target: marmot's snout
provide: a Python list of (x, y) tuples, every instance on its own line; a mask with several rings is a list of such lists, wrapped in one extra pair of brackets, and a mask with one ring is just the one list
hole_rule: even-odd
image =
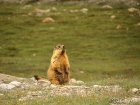
[(62, 53), (66, 52), (65, 51), (65, 47), (66, 46), (62, 45)]

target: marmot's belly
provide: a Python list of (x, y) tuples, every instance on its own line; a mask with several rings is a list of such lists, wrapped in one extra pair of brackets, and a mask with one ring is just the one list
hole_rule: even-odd
[(55, 76), (57, 80), (58, 80), (60, 84), (63, 84), (69, 81), (69, 74), (64, 71), (62, 71), (62, 73), (55, 72)]

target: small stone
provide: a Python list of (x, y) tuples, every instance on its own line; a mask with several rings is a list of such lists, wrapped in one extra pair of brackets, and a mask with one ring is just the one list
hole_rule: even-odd
[(44, 80), (46, 79), (42, 80), (38, 80), (38, 84), (44, 86), (50, 86), (51, 84), (52, 83), (48, 80)]
[(54, 19), (50, 17), (47, 17), (41, 21), (44, 23), (51, 23), (56, 21)]
[(81, 74), (85, 73), (83, 72), (85, 71), (80, 71)]
[(121, 29), (122, 27), (122, 25), (118, 24), (116, 28), (117, 29)]
[(9, 85), (20, 86), (21, 84), (22, 83), (17, 81), (13, 81), (9, 83)]
[(136, 26), (140, 26), (140, 22), (136, 24)]
[(99, 85), (93, 85), (94, 88), (98, 88), (102, 86)]
[(50, 87), (52, 88), (56, 88), (58, 86), (54, 84), (51, 84)]
[(74, 78), (70, 80), (69, 83), (70, 84), (75, 84), (76, 82), (76, 78), (75, 80)]
[(138, 88), (133, 88), (129, 90), (129, 92), (136, 93), (139, 91), (140, 91)]
[(114, 15), (113, 15), (109, 18), (114, 19), (117, 17)]
[(26, 5), (21, 8), (23, 9), (27, 9), (33, 7), (30, 5)]
[(88, 11), (88, 9), (86, 8), (84, 8), (80, 10), (82, 13), (86, 14)]
[(35, 57), (36, 55), (36, 53), (34, 53), (31, 55)]
[(80, 11), (76, 9), (74, 10), (70, 10), (70, 13), (76, 13)]
[(69, 82), (69, 84), (75, 84), (80, 85), (85, 84), (83, 81), (77, 80), (73, 78), (73, 80), (72, 78)]
[(49, 9), (45, 10), (37, 8), (35, 9), (35, 13), (44, 13), (45, 14), (50, 12), (52, 10)]
[(3, 96), (5, 94), (1, 94), (0, 92), (0, 96)]
[(53, 11), (57, 11), (57, 8), (56, 7), (52, 7), (51, 10)]
[(138, 12), (139, 10), (133, 7), (129, 8), (128, 7), (128, 11), (131, 13)]
[(77, 84), (81, 85), (82, 84), (86, 84), (82, 81), (78, 80), (77, 83)]
[(101, 7), (104, 9), (113, 9), (113, 7), (109, 5), (105, 5)]
[(64, 9), (62, 10), (65, 12), (68, 10)]
[(34, 78), (36, 77), (34, 77), (29, 78), (33, 81), (38, 81)]
[(37, 18), (38, 17), (42, 17), (44, 15), (41, 13), (36, 13)]
[(32, 16), (32, 13), (30, 12), (29, 11), (28, 16)]

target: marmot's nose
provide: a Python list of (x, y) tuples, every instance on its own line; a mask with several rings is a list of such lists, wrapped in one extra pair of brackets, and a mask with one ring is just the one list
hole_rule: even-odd
[(62, 48), (64, 48), (64, 45), (62, 45)]

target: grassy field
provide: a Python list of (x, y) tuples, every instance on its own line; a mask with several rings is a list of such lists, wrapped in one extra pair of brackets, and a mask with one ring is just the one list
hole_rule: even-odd
[[(24, 5), (20, 5), (0, 4), (0, 69), (0, 73), (4, 73), (24, 77), (31, 77), (36, 74), (46, 77), (46, 72), (49, 65), (53, 49), (54, 46), (59, 43), (62, 43), (66, 46), (71, 66), (71, 77), (74, 78), (85, 81), (88, 84), (119, 85), (127, 89), (134, 87), (140, 87), (140, 26), (135, 25), (140, 22), (140, 18), (137, 14), (127, 12), (129, 7), (118, 5), (120, 6), (114, 6), (111, 10), (102, 8), (102, 5), (80, 4), (57, 4), (40, 5), (38, 4)], [(84, 97), (75, 96), (69, 97), (53, 97), (23, 102), (18, 101), (19, 96), (23, 95), (24, 93), (18, 91), (16, 92), (11, 92), (9, 93), (5, 92), (6, 97), (0, 97), (1, 102), (0, 104), (5, 105), (47, 105), (45, 104), (56, 105), (60, 104), (63, 105), (81, 105), (108, 105), (111, 98), (114, 97), (119, 97), (130, 96), (122, 92), (122, 93), (116, 95), (111, 93), (105, 94), (98, 97), (93, 95), (94, 96)], [(36, 16), (36, 13), (33, 11), (37, 8), (44, 9), (50, 9), (54, 7), (58, 10), (47, 13), (41, 16)], [(56, 21), (53, 23), (49, 23), (47, 24), (41, 22), (46, 17), (51, 17)], [(83, 13), (79, 11), (84, 8), (88, 8), (88, 13)], [(78, 12), (74, 13), (69, 12), (72, 10), (78, 10)], [(113, 15), (117, 17), (114, 19), (109, 18)], [(118, 25), (119, 29), (116, 29)], [(139, 105), (139, 103), (134, 104)]]
[[(1, 4), (0, 9), (0, 73), (4, 73), (24, 77), (31, 77), (36, 74), (40, 75), (45, 77), (47, 69), (49, 65), (53, 49), (54, 46), (59, 43), (62, 43), (66, 46), (71, 66), (71, 77), (82, 80), (90, 84), (118, 84), (122, 86), (127, 88), (132, 87), (140, 87), (140, 26), (135, 25), (140, 22), (140, 18), (137, 14), (129, 13), (127, 9), (130, 7), (118, 5), (120, 6), (113, 6), (113, 9), (103, 9), (101, 5), (79, 4), (50, 4), (46, 5), (32, 4), (28, 6), (23, 5), (19, 5)], [(35, 8), (46, 9), (50, 9), (54, 6), (58, 11), (52, 11), (48, 13), (41, 16), (37, 16), (34, 12)], [(46, 24), (41, 21), (48, 16), (53, 18), (56, 22)], [(72, 10), (80, 10), (83, 8), (89, 8), (87, 13), (78, 12), (74, 13), (69, 12)], [(113, 15), (117, 16), (114, 20), (109, 17)], [(31, 13), (33, 15), (27, 15)], [(117, 26), (121, 28), (117, 29)]]

